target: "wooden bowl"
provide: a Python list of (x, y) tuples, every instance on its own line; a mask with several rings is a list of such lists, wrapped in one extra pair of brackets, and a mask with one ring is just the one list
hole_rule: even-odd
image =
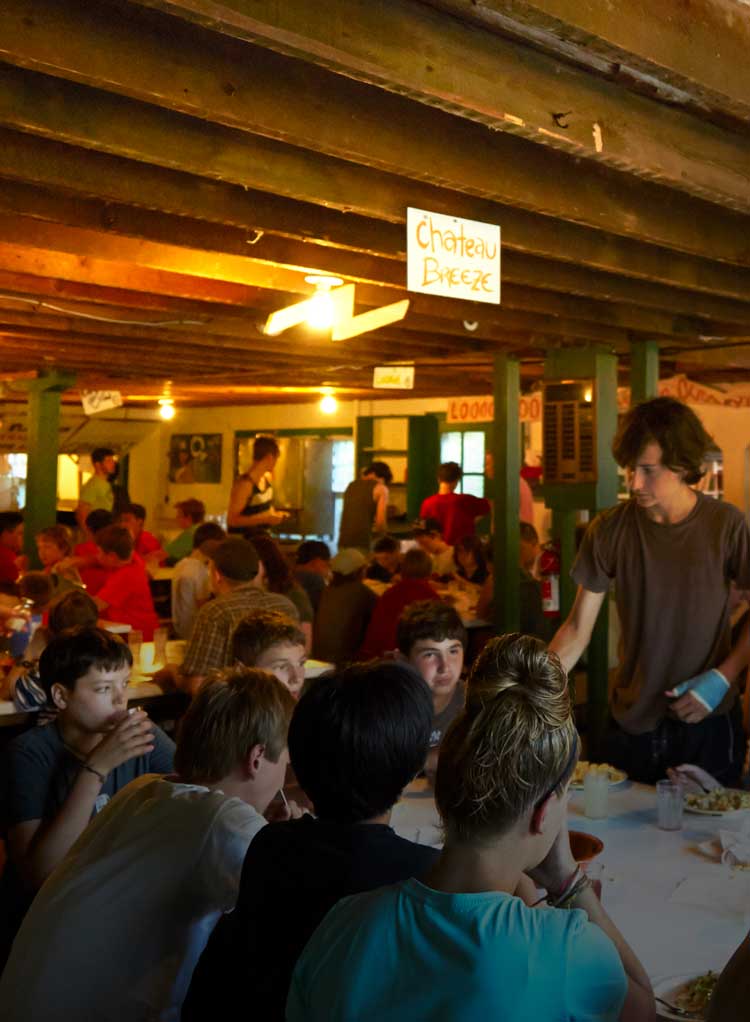
[(586, 832), (574, 831), (570, 831), (569, 834), (571, 849), (575, 860), (580, 863), (592, 860), (602, 852), (604, 845), (600, 839)]

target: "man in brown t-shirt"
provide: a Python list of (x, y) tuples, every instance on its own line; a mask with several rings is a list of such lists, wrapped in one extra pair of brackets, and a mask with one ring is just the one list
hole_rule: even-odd
[(726, 784), (737, 784), (744, 755), (744, 737), (734, 684), (750, 657), (750, 639), (747, 625), (732, 648), (729, 603), (731, 582), (744, 589), (750, 582), (750, 531), (743, 515), (735, 506), (709, 498), (691, 488), (703, 475), (702, 461), (714, 444), (697, 417), (688, 407), (671, 398), (657, 398), (634, 407), (626, 416), (613, 445), (614, 458), (628, 471), (631, 499), (599, 515), (587, 531), (571, 573), (579, 586), (573, 609), (549, 644), (570, 671), (587, 645), (600, 608), (613, 581), (622, 630), (618, 676), (611, 696), (611, 724), (604, 748), (607, 758), (635, 778), (650, 783), (666, 775), (666, 768), (686, 762), (697, 763)]

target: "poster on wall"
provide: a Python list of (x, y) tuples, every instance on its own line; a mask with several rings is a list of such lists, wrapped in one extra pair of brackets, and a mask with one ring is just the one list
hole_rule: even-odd
[(217, 484), (221, 482), (222, 442), (222, 434), (175, 434), (170, 437), (169, 460), (169, 482), (181, 484)]

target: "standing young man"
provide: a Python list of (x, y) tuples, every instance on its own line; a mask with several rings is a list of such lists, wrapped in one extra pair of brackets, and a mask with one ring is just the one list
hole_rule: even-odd
[(622, 631), (620, 666), (611, 701), (611, 721), (605, 749), (606, 758), (638, 780), (653, 783), (671, 767), (687, 762), (699, 765), (728, 785), (738, 784), (744, 752), (744, 737), (734, 684), (750, 656), (747, 625), (733, 648), (729, 616), (730, 582), (743, 589), (750, 585), (750, 531), (741, 510), (692, 489), (704, 474), (703, 461), (714, 444), (697, 417), (685, 404), (663, 396), (635, 406), (626, 416), (612, 446), (616, 461), (628, 471), (631, 499), (599, 515), (587, 531), (571, 573), (579, 587), (571, 613), (549, 644), (570, 672), (589, 641), (596, 618), (613, 579)]
[(350, 548), (357, 549), (365, 555), (369, 555), (373, 534), (387, 531), (387, 508), (389, 496), (388, 487), (392, 480), (392, 473), (388, 465), (381, 461), (374, 461), (364, 469), (360, 478), (353, 481), (349, 484), (344, 494), (338, 545), (339, 549)]
[(268, 436), (260, 436), (255, 439), (253, 446), (253, 463), (248, 471), (236, 479), (231, 492), (227, 518), (227, 527), (230, 532), (241, 532), (249, 536), (255, 528), (262, 527), (266, 528), (279, 524), (288, 516), (286, 512), (276, 511), (273, 506), (274, 495), (273, 486), (273, 473), (280, 454), (280, 450), (275, 438)]
[(95, 448), (91, 455), (91, 460), (93, 468), (93, 475), (81, 488), (78, 505), (76, 509), (76, 519), (81, 529), (85, 529), (85, 524), (87, 516), (92, 510), (101, 509), (112, 512), (114, 508), (114, 492), (110, 479), (116, 471), (116, 462), (113, 450), (108, 448)]
[(422, 502), (420, 513), (422, 519), (435, 519), (439, 522), (442, 535), (446, 543), (453, 547), (464, 537), (475, 535), (476, 522), (491, 512), (490, 502), (485, 498), (480, 498), (468, 493), (456, 493), (455, 491), (464, 474), (461, 467), (457, 462), (447, 462), (440, 465), (438, 472), (439, 491)]

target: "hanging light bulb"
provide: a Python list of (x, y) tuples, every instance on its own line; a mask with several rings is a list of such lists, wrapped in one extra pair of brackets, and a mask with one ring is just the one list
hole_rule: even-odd
[(305, 319), (310, 328), (323, 331), (332, 329), (336, 314), (336, 309), (330, 293), (331, 289), (341, 286), (343, 282), (341, 278), (314, 274), (305, 277), (306, 282), (315, 285), (315, 294), (307, 301), (308, 309)]
[(169, 398), (162, 398), (158, 400), (159, 408), (159, 413), (162, 419), (167, 421), (172, 420), (175, 416), (176, 412), (173, 399)]
[(331, 394), (325, 394), (322, 398), (319, 404), (320, 410), (325, 414), (332, 414), (336, 412), (338, 408), (338, 400)]

